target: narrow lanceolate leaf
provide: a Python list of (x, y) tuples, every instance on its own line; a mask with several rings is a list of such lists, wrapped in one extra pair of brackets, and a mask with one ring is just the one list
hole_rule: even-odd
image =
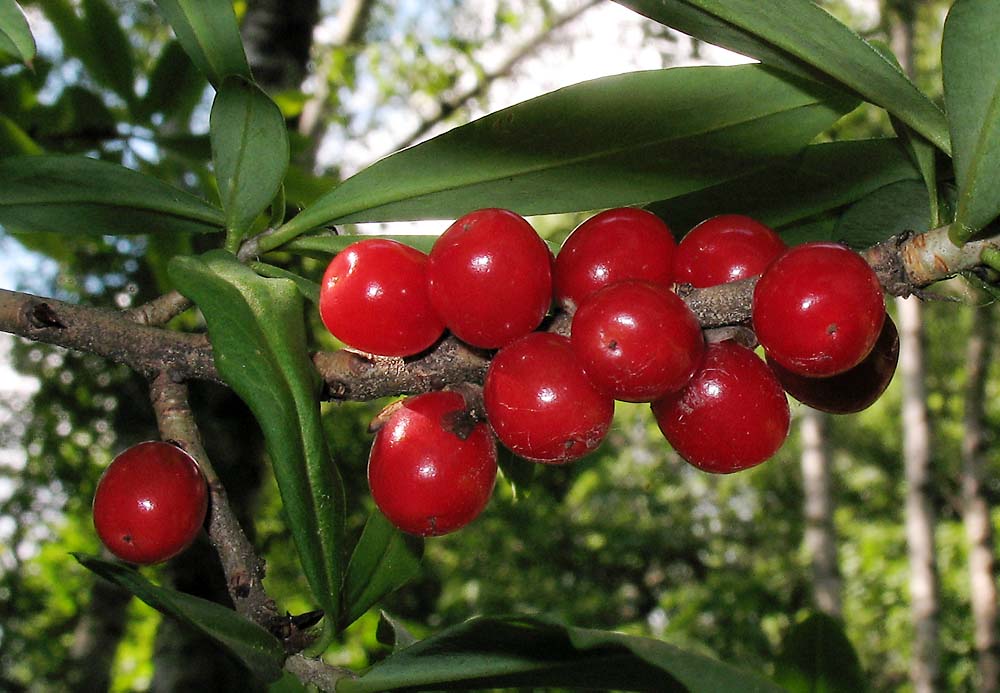
[(909, 231), (925, 232), (932, 228), (930, 203), (926, 186), (919, 181), (906, 180), (882, 187), (850, 206), (840, 217), (833, 235), (836, 239), (856, 249), (868, 247), (884, 240), (889, 236)]
[(261, 212), (270, 204), (279, 190), (289, 163), (289, 140), (284, 118), (275, 103), (257, 86), (239, 77), (230, 77), (223, 82), (216, 95), (211, 114), (210, 127), (213, 159), (222, 204), (226, 213), (227, 227), (242, 236)]
[(0, 157), (4, 157), (20, 155), (38, 155), (42, 153), (41, 147), (13, 120), (0, 113)]
[(887, 60), (867, 42), (811, 0), (653, 0), (615, 0), (621, 4), (654, 20), (705, 41), (757, 59), (766, 64), (800, 75), (809, 75), (840, 86), (885, 109), (913, 128), (947, 154), (951, 151), (947, 122), (941, 110), (916, 87), (892, 62)]
[(693, 652), (687, 652), (661, 641), (609, 632), (568, 627), (546, 619), (520, 617), (475, 618), (396, 652), (374, 666), (359, 679), (342, 681), (337, 688), (338, 693), (364, 693), (376, 691), (546, 686), (571, 688), (656, 691), (664, 693), (717, 693), (721, 691), (739, 691), (743, 693), (779, 693), (782, 689), (758, 675)]
[(195, 628), (227, 648), (258, 676), (267, 681), (275, 681), (281, 677), (285, 653), (282, 645), (278, 639), (260, 626), (245, 619), (230, 609), (218, 604), (184, 593), (164, 588), (150, 582), (133, 569), (84, 554), (72, 554), (81, 564), (101, 577), (118, 585), (159, 611)]
[(209, 232), (221, 230), (225, 221), (221, 210), (192, 195), (153, 178), (118, 165), (77, 156), (20, 156), (0, 159), (0, 223), (13, 231), (36, 231), (70, 233), (135, 234), (174, 232)]
[(798, 155), (764, 170), (694, 193), (660, 201), (648, 207), (665, 219), (675, 233), (682, 235), (699, 222), (717, 214), (730, 213), (746, 214), (774, 228), (784, 227), (848, 205), (883, 187), (902, 180), (919, 180), (921, 175), (896, 139), (874, 139), (817, 144), (808, 146)]
[(959, 196), (957, 214), (952, 237), (956, 242), (963, 243), (1000, 214), (1000, 188), (996, 183), (1000, 174), (1000, 45), (996, 39), (1000, 26), (1000, 4), (992, 0), (957, 0), (951, 9), (945, 23), (942, 50), (942, 62), (945, 96), (954, 148), (954, 164)]
[(869, 688), (856, 653), (838, 621), (826, 615), (817, 613), (792, 628), (785, 637), (777, 663), (775, 677), (788, 693), (864, 693)]
[(852, 100), (815, 83), (790, 78), (757, 65), (681, 68), (631, 73), (582, 83), (539, 97), (492, 114), (389, 157), (350, 178), (290, 221), (277, 236), (286, 238), (331, 222), (384, 221), (428, 218), (454, 219), (472, 209), (489, 206), (507, 207), (523, 214), (545, 214), (644, 203), (713, 186), (793, 154), (857, 104)]
[(36, 55), (36, 46), (28, 23), (18, 4), (12, 0), (0, 0), (0, 56), (6, 54), (23, 63), (30, 64)]
[(212, 84), (218, 88), (227, 76), (237, 76), (252, 79), (239, 31), (234, 9), (231, 0), (155, 0), (158, 7), (172, 27), (176, 36), (194, 63)]
[(351, 624), (382, 598), (405, 584), (419, 574), (424, 545), (423, 539), (403, 533), (392, 525), (379, 511), (375, 509), (370, 516), (351, 557), (345, 578), (342, 623), (343, 628)]
[(94, 77), (107, 86), (131, 105), (135, 101), (134, 82), (134, 61), (129, 39), (119, 24), (117, 16), (105, 0), (82, 0), (84, 27), (94, 47), (92, 69), (95, 73)]
[(292, 280), (261, 278), (226, 251), (216, 250), (199, 257), (177, 257), (170, 262), (169, 275), (179, 290), (198, 305), (206, 320), (218, 371), (227, 384), (247, 403), (261, 426), (289, 525), (306, 577), (320, 606), (328, 616), (326, 623), (333, 625), (339, 612), (343, 565), (344, 493), (340, 475), (329, 454), (320, 419), (319, 398), (321, 383), (307, 352), (302, 297)]

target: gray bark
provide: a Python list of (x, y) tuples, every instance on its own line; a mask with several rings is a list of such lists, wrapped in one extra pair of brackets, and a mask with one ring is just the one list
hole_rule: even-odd
[(834, 516), (833, 483), (826, 437), (826, 414), (803, 405), (799, 422), (802, 445), (801, 465), (803, 477), (804, 511), (806, 524), (804, 536), (805, 547), (810, 561), (815, 605), (822, 612), (838, 618), (841, 614), (841, 578), (839, 574)]
[(969, 570), (971, 607), (974, 621), (974, 636), (977, 664), (977, 690), (981, 693), (996, 693), (1000, 687), (1000, 638), (998, 634), (998, 599), (996, 562), (993, 546), (993, 531), (984, 481), (986, 434), (984, 418), (984, 392), (989, 361), (992, 327), (990, 311), (982, 308), (973, 318), (966, 354), (966, 380), (961, 485), (963, 521), (969, 546)]

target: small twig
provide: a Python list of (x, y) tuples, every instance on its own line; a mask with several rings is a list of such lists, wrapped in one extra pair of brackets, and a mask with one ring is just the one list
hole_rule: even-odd
[(157, 326), (165, 324), (191, 307), (193, 303), (177, 291), (173, 290), (139, 306), (121, 312), (124, 317), (142, 325)]
[(289, 657), (285, 662), (285, 669), (304, 684), (316, 686), (318, 690), (331, 693), (335, 692), (338, 682), (345, 679), (355, 679), (359, 676), (353, 671), (327, 664), (321, 660), (309, 658), (298, 653)]

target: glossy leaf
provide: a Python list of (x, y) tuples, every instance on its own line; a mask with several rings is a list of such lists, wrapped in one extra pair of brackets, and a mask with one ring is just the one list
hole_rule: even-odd
[(167, 119), (181, 123), (185, 123), (201, 99), (207, 85), (205, 78), (195, 66), (178, 41), (172, 40), (165, 45), (151, 72), (146, 93), (136, 108), (137, 117), (147, 118), (156, 113), (160, 113)]
[(228, 228), (243, 236), (255, 219), (271, 202), (279, 190), (289, 163), (289, 147), (287, 130), (283, 116), (275, 104), (259, 87), (239, 77), (230, 77), (223, 82), (216, 95), (210, 118), (210, 130), (213, 159), (222, 205), (226, 213)]
[(817, 4), (806, 0), (647, 0), (615, 0), (639, 13), (704, 41), (730, 49), (796, 75), (813, 77), (848, 90), (885, 109), (913, 128), (946, 153), (951, 152), (947, 121), (942, 111), (915, 86), (892, 62), (888, 61), (867, 42)]
[(36, 55), (36, 45), (27, 20), (17, 3), (13, 0), (0, 0), (0, 55), (6, 54), (23, 63), (30, 64)]
[(262, 276), (272, 278), (280, 278), (287, 279), (293, 282), (303, 297), (314, 305), (318, 305), (319, 300), (320, 286), (318, 283), (282, 268), (262, 262), (253, 262), (249, 265), (253, 270)]
[(856, 653), (838, 621), (824, 614), (815, 613), (792, 628), (785, 637), (777, 663), (775, 678), (789, 693), (864, 693), (868, 686)]
[(84, 554), (74, 553), (74, 557), (85, 567), (105, 579), (118, 585), (162, 613), (190, 625), (224, 646), (244, 663), (254, 673), (266, 681), (277, 681), (282, 675), (283, 664), (286, 656), (281, 642), (271, 633), (222, 605), (153, 584), (132, 568)]
[(341, 184), (286, 224), (278, 236), (289, 237), (329, 223), (433, 218), (454, 219), (476, 207), (501, 206), (525, 214), (544, 214), (643, 203), (708, 187), (757, 169), (797, 151), (854, 106), (855, 102), (816, 84), (791, 79), (756, 65), (680, 68), (632, 73), (583, 82), (504, 109), (384, 159)]
[(836, 239), (858, 250), (873, 245), (888, 237), (908, 230), (922, 232), (929, 230), (931, 225), (929, 201), (926, 186), (918, 181), (901, 181), (876, 190), (847, 209), (841, 217), (833, 234)]
[(225, 224), (222, 212), (199, 198), (156, 179), (118, 165), (77, 156), (9, 157), (0, 161), (0, 223), (15, 231), (48, 231), (64, 233), (138, 234), (218, 231)]
[(193, 62), (211, 83), (218, 88), (227, 76), (237, 76), (252, 79), (239, 31), (234, 9), (231, 0), (156, 0), (157, 5), (172, 27), (177, 38)]
[(700, 221), (719, 214), (730, 213), (746, 214), (776, 229), (798, 222), (857, 201), (875, 190), (901, 180), (920, 180), (920, 174), (895, 139), (832, 142), (809, 146), (798, 155), (764, 170), (695, 193), (658, 202), (648, 207), (666, 220), (676, 234), (682, 235)]
[(684, 651), (665, 642), (617, 633), (569, 627), (539, 617), (474, 618), (401, 650), (375, 665), (359, 679), (342, 681), (337, 687), (338, 693), (365, 693), (373, 691), (482, 688), (524, 686), (552, 686), (576, 689), (652, 690), (664, 693), (717, 693), (721, 691), (739, 691), (743, 693), (779, 693), (781, 689), (760, 676), (699, 654)]
[(82, 0), (83, 24), (93, 46), (93, 59), (89, 67), (96, 79), (110, 88), (130, 105), (135, 101), (134, 84), (134, 63), (131, 46), (127, 36), (119, 24), (116, 14), (105, 0)]
[(343, 558), (344, 494), (341, 478), (327, 447), (320, 418), (319, 397), (321, 383), (307, 351), (302, 297), (291, 280), (262, 278), (225, 251), (215, 250), (198, 257), (177, 257), (169, 264), (170, 277), (181, 292), (195, 302), (205, 317), (218, 371), (224, 380), (249, 406), (262, 429), (289, 526), (306, 576), (320, 607), (329, 615), (339, 613)]
[(996, 184), (1000, 171), (1000, 46), (996, 39), (1000, 24), (1000, 4), (992, 0), (957, 0), (951, 8), (945, 23), (942, 47), (942, 64), (945, 96), (954, 147), (954, 165), (959, 195), (957, 214), (952, 234), (952, 239), (959, 243), (966, 241), (1000, 214), (1000, 188)]
[(385, 239), (392, 240), (428, 253), (439, 236), (429, 234), (397, 235), (371, 235), (351, 234), (335, 235), (329, 234), (326, 235), (302, 236), (289, 243), (284, 249), (295, 252), (305, 251), (327, 255), (332, 255), (340, 252), (350, 245), (360, 240), (369, 239)]
[(403, 533), (389, 522), (377, 509), (370, 515), (351, 557), (345, 578), (344, 589), (344, 609), (341, 621), (342, 628), (350, 625), (382, 598), (404, 585), (420, 573), (424, 542), (422, 538)]

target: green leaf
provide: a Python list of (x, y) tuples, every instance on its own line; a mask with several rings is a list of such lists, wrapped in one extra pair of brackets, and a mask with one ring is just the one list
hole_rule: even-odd
[(307, 352), (303, 300), (293, 281), (260, 277), (226, 251), (215, 250), (198, 257), (177, 257), (170, 262), (169, 273), (178, 289), (197, 304), (205, 317), (218, 371), (224, 380), (249, 406), (262, 429), (290, 529), (306, 576), (318, 603), (327, 615), (327, 627), (334, 627), (339, 608), (343, 567), (344, 491), (339, 472), (328, 451), (320, 418), (319, 399), (321, 382)]
[(424, 542), (422, 538), (406, 534), (394, 527), (377, 509), (370, 515), (351, 557), (344, 582), (344, 609), (341, 621), (341, 627), (347, 627), (385, 596), (404, 585), (420, 573)]
[(791, 693), (863, 693), (869, 689), (856, 653), (838, 621), (827, 615), (816, 613), (792, 628), (785, 637), (782, 648), (782, 652), (777, 661), (775, 680)]
[(430, 234), (394, 235), (342, 234), (344, 235), (320, 235), (302, 236), (284, 246), (283, 249), (294, 252), (306, 252), (333, 255), (340, 252), (350, 245), (358, 241), (366, 239), (383, 239), (392, 240), (417, 249), (425, 253), (430, 251), (439, 236)]
[(544, 214), (643, 203), (708, 187), (757, 169), (797, 151), (856, 104), (818, 84), (795, 80), (756, 65), (682, 68), (630, 73), (581, 83), (542, 96), (492, 114), (389, 157), (350, 178), (287, 223), (275, 237), (285, 240), (309, 229), (333, 222), (384, 221), (428, 218), (454, 219), (474, 208), (489, 206), (507, 207), (523, 214)]
[(89, 35), (82, 19), (77, 16), (74, 6), (69, 0), (37, 0), (45, 16), (51, 22), (63, 44), (63, 51), (66, 56), (79, 58), (89, 72), (96, 77), (99, 70), (94, 68), (100, 61), (95, 44)]
[(570, 627), (546, 619), (522, 617), (474, 618), (399, 651), (375, 665), (359, 679), (342, 681), (337, 688), (338, 693), (359, 693), (405, 689), (458, 689), (523, 686), (551, 686), (593, 689), (655, 690), (664, 693), (717, 693), (721, 691), (739, 691), (743, 693), (779, 693), (781, 689), (760, 676), (699, 654), (684, 651), (664, 642), (616, 633)]
[(65, 88), (58, 100), (52, 106), (36, 109), (34, 132), (39, 139), (51, 138), (56, 140), (52, 146), (64, 146), (66, 141), (70, 141), (76, 146), (83, 148), (93, 147), (93, 143), (118, 136), (116, 117), (111, 112), (98, 95), (88, 89), (76, 85)]
[(11, 119), (0, 113), (0, 157), (5, 157), (21, 155), (40, 155), (42, 151), (41, 147)]
[(847, 209), (838, 222), (834, 235), (837, 240), (858, 249), (870, 246), (890, 236), (909, 230), (922, 232), (929, 230), (931, 224), (929, 199), (925, 185), (918, 181), (901, 181), (876, 190)]
[(176, 36), (193, 62), (211, 83), (218, 88), (227, 76), (237, 76), (252, 79), (239, 31), (236, 17), (231, 0), (156, 0), (157, 5), (172, 27)]
[(178, 41), (174, 40), (166, 44), (152, 70), (147, 91), (135, 110), (138, 118), (147, 119), (155, 113), (161, 113), (165, 119), (180, 123), (186, 123), (192, 112), (200, 101), (207, 85), (205, 78), (195, 66)]
[(0, 54), (7, 54), (21, 62), (28, 64), (32, 62), (36, 54), (36, 45), (27, 20), (18, 4), (12, 0), (0, 0)]
[(153, 178), (124, 167), (83, 157), (65, 156), (19, 156), (0, 160), (0, 223), (15, 231), (48, 231), (66, 233), (136, 234), (152, 233), (207, 232), (218, 231), (224, 223), (222, 212), (199, 198)]
[(74, 557), (85, 567), (105, 579), (118, 585), (159, 611), (191, 626), (223, 645), (245, 664), (253, 673), (266, 681), (274, 681), (281, 678), (285, 654), (283, 646), (278, 639), (266, 630), (222, 605), (153, 584), (132, 568), (80, 553), (72, 553)]
[(696, 224), (712, 216), (727, 213), (746, 214), (776, 229), (798, 222), (857, 201), (875, 190), (901, 180), (919, 180), (920, 174), (895, 139), (832, 142), (809, 146), (796, 156), (764, 170), (694, 193), (658, 202), (648, 207), (664, 219), (678, 235), (682, 235)]
[(498, 449), (498, 465), (504, 479), (509, 483), (515, 500), (527, 495), (540, 465), (534, 462), (518, 456), (501, 446)]
[(376, 638), (378, 642), (392, 648), (394, 652), (403, 649), (417, 642), (416, 637), (398, 620), (389, 615), (386, 611), (380, 611), (380, 618), (376, 630)]
[(96, 79), (110, 88), (130, 105), (135, 101), (134, 83), (135, 77), (132, 50), (127, 36), (119, 24), (116, 15), (105, 0), (83, 0), (83, 25), (94, 47), (92, 64), (88, 65)]
[(289, 163), (289, 146), (287, 130), (283, 116), (272, 100), (257, 86), (239, 77), (230, 77), (223, 82), (216, 95), (211, 114), (210, 125), (213, 158), (222, 204), (227, 216), (227, 227), (242, 237), (256, 218), (271, 202), (279, 190)]
[(253, 262), (249, 265), (255, 272), (262, 276), (272, 278), (281, 278), (291, 280), (305, 299), (317, 306), (319, 301), (320, 285), (317, 283), (299, 275), (279, 267), (261, 262)]
[(952, 231), (952, 239), (962, 244), (1000, 214), (1000, 188), (996, 184), (1000, 171), (1000, 47), (996, 39), (1000, 24), (1000, 4), (992, 0), (957, 0), (952, 7), (945, 22), (942, 47), (942, 62), (944, 90), (954, 148), (954, 165), (959, 195), (957, 215)]
[(883, 108), (909, 125), (947, 154), (951, 151), (947, 121), (941, 110), (916, 87), (893, 63), (887, 60), (867, 42), (814, 2), (800, 0), (643, 0), (615, 0), (621, 4), (650, 18), (707, 42), (727, 48), (800, 76), (811, 76), (842, 87)]

